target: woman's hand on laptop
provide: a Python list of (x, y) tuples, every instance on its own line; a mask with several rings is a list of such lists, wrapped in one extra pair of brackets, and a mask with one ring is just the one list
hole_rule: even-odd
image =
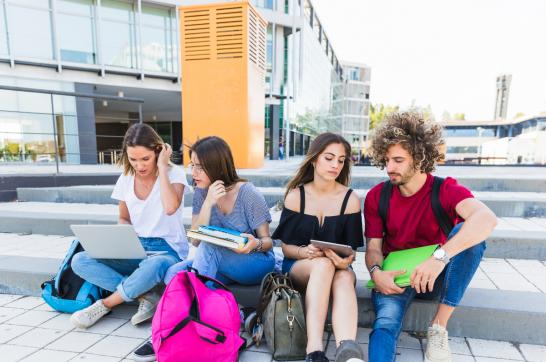
[(378, 269), (372, 273), (372, 278), (375, 284), (375, 289), (379, 292), (386, 295), (395, 294), (399, 294), (403, 293), (405, 289), (400, 287), (394, 283), (394, 279), (396, 276), (405, 274), (406, 270), (385, 271)]
[(424, 262), (418, 265), (414, 270), (410, 278), (410, 283), (411, 287), (415, 289), (417, 293), (424, 293), (428, 291), (432, 292), (435, 282), (437, 278), (443, 270), (445, 266), (443, 262), (435, 259), (431, 257)]

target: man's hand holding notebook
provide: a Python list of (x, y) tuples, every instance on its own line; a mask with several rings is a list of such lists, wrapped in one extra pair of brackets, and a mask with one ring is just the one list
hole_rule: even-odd
[[(433, 245), (397, 251), (389, 253), (383, 262), (381, 270), (390, 272), (394, 278), (394, 282), (397, 286), (402, 287), (410, 286), (411, 282), (410, 281), (412, 274), (417, 266), (424, 262), (431, 257), (434, 252), (438, 247), (438, 243)], [(376, 287), (374, 280), (368, 280), (367, 287), (371, 289)]]

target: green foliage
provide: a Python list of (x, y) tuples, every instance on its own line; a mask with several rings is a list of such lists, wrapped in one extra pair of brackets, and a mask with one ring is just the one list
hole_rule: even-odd
[(385, 119), (386, 115), (391, 114), (389, 113), (399, 112), (400, 107), (398, 106), (385, 105), (381, 103), (379, 104), (370, 104), (370, 129), (373, 129), (380, 125), (383, 120)]
[(465, 113), (456, 113), (453, 115), (453, 119), (456, 120), (465, 120)]

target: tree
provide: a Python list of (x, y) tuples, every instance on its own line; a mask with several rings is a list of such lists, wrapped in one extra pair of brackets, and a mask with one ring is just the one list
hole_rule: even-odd
[(448, 121), (452, 119), (450, 114), (447, 110), (443, 110), (445, 111), (442, 114), (442, 121)]
[(453, 119), (458, 120), (465, 120), (465, 113), (456, 113), (453, 115)]
[(385, 104), (370, 104), (370, 129), (373, 129), (380, 125), (381, 123), (388, 114), (396, 112), (399, 112), (399, 106), (383, 105)]
[(518, 112), (514, 117), (515, 118), (519, 118), (524, 116), (526, 115), (522, 112)]

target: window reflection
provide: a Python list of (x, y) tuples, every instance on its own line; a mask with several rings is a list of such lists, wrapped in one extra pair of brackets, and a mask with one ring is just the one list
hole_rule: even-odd
[(172, 50), (171, 27), (171, 19), (169, 9), (147, 6), (142, 6), (142, 26), (141, 30), (142, 42), (142, 65), (143, 69), (154, 71), (173, 71), (173, 67), (168, 55)]
[[(49, 59), (54, 59), (52, 39), (51, 22), (50, 10), (46, 7), (42, 8), (34, 8), (19, 6), (17, 2), (9, 2), (9, 10), (10, 20), (9, 24), (10, 35), (12, 39), (13, 52), (15, 57)], [(32, 5), (45, 5), (41, 2), (37, 1)]]
[(4, 6), (3, 1), (0, 0), (0, 56), (6, 56), (8, 55), (8, 51), (7, 36), (5, 19), (4, 10)]
[(57, 18), (57, 30), (60, 46), (61, 59), (65, 61), (92, 64), (96, 64), (96, 47), (93, 11), (93, 5), (92, 0), (64, 0), (57, 2), (58, 11)]
[(101, 14), (102, 20), (101, 24), (102, 40), (102, 50), (105, 64), (130, 68), (136, 68), (136, 49), (134, 15), (131, 4), (112, 1), (110, 0), (104, 0), (102, 3)]

